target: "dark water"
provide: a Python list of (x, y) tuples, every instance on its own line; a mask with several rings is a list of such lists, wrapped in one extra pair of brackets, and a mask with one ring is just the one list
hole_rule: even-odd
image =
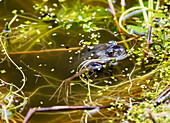
[[(71, 73), (72, 70), (76, 71), (76, 69), (83, 60), (77, 55), (74, 53), (78, 51), (77, 50), (69, 52), (67, 49), (67, 51), (47, 52), (42, 53), (26, 54), (16, 54), (10, 56), (17, 65), (22, 67), (23, 72), (24, 72), (27, 79), (26, 84), (23, 91), (28, 98), (37, 88), (41, 87), (35, 94), (29, 98), (28, 102), (22, 113), (25, 116), (29, 108), (41, 106), (42, 107), (48, 107), (56, 105), (67, 105), (64, 101), (57, 103), (58, 93), (49, 101), (50, 98), (55, 91), (59, 86), (63, 80), (75, 74), (75, 72)], [(79, 43), (81, 39), (88, 40), (89, 33), (84, 33), (85, 36), (83, 37), (79, 34), (84, 32), (80, 28), (76, 28), (69, 30), (65, 30), (61, 28), (61, 29), (54, 31), (43, 37), (44, 43), (35, 43), (32, 48), (28, 49), (30, 51), (32, 50), (53, 49), (69, 47), (80, 47)], [(23, 0), (25, 1), (17, 0), (3, 0), (0, 3), (1, 12), (0, 10), (1, 20), (0, 26), (2, 31), (4, 27), (6, 21), (10, 21), (13, 16), (10, 12), (14, 9), (18, 10), (23, 9), (26, 13), (37, 14), (32, 7), (34, 3), (42, 3), (41, 0), (37, 1)], [(62, 112), (51, 112), (37, 113), (31, 118), (30, 123), (38, 123), (46, 122), (50, 123), (59, 122), (79, 122), (82, 115), (82, 111), (73, 111), (72, 113)], [(21, 79), (22, 79), (21, 73), (15, 67), (9, 60), (5, 60), (4, 62), (0, 64), (0, 69), (3, 70), (3, 69), (7, 72), (4, 74), (0, 74), (0, 78), (8, 82), (13, 83), (19, 87), (22, 85)], [(87, 94), (87, 87), (84, 83), (80, 82), (82, 84), (76, 84), (72, 89), (72, 95), (77, 95), (83, 99), (70, 99), (69, 105), (84, 105), (83, 102)], [(132, 70), (133, 62), (127, 59), (118, 63), (118, 66), (115, 67), (115, 72), (121, 73), (122, 69), (128, 68), (127, 73)], [(100, 43), (106, 43), (111, 40), (116, 40), (117, 42), (120, 38), (113, 36), (110, 32), (102, 30), (104, 31), (99, 31), (101, 36), (99, 39)], [(53, 22), (43, 22), (37, 28), (41, 27), (41, 31), (44, 33), (50, 30), (48, 27), (49, 25), (53, 25)], [(21, 51), (28, 48), (29, 43), (28, 41), (28, 45), (23, 46), (22, 48), (18, 48), (18, 45), (22, 45), (16, 43), (13, 49), (9, 49), (12, 51)], [(38, 38), (37, 34), (33, 32), (30, 32), (30, 37), (34, 39)], [(102, 77), (109, 77), (111, 73), (106, 73), (103, 76), (100, 72), (101, 76), (98, 77), (102, 80)], [(64, 89), (62, 89), (61, 96), (61, 100), (64, 96)], [(21, 22), (16, 22), (11, 26), (16, 26)], [(91, 92), (94, 93), (98, 91), (98, 89), (95, 89)], [(80, 81), (77, 77), (73, 82)], [(50, 42), (48, 41), (52, 41), (52, 45), (46, 45)], [(3, 21), (2, 18), (6, 18), (8, 20)], [(57, 36), (51, 36), (56, 32)], [(70, 115), (74, 118), (70, 121)], [(73, 59), (69, 60), (70, 57), (73, 57)], [(5, 57), (1, 54), (1, 58)], [(76, 121), (72, 120), (74, 119), (79, 119)], [(49, 1), (53, 3), (54, 0)], [(22, 37), (19, 38), (23, 41)], [(43, 27), (40, 26), (43, 25)]]

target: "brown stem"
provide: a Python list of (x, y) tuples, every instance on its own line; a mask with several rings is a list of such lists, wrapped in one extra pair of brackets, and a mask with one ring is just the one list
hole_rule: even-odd
[(144, 57), (147, 57), (148, 53), (147, 52), (149, 51), (149, 47), (151, 36), (152, 27), (150, 26), (149, 25), (148, 32), (148, 33), (146, 41), (146, 51)]
[[(91, 69), (88, 67), (84, 69), (83, 69), (77, 73), (70, 77), (64, 80), (58, 88), (50, 98), (50, 100), (49, 98), (50, 101), (59, 90), (59, 94), (60, 96), (60, 92), (63, 85), (65, 82), (65, 92), (67, 92), (67, 86), (69, 82), (73, 80), (73, 79), (78, 77), (84, 73), (89, 71)], [(71, 89), (70, 90), (71, 92)], [(58, 98), (58, 100), (59, 100), (59, 99)]]
[[(9, 55), (24, 54), (33, 54), (38, 53), (36, 54), (41, 53), (52, 52), (63, 51), (74, 50), (78, 50), (82, 48), (83, 47), (74, 47), (70, 48), (67, 48), (69, 49), (65, 48), (53, 49), (42, 50), (36, 51), (28, 51), (14, 52), (8, 52)], [(4, 55), (6, 54), (0, 53), (0, 55)]]
[[(150, 42), (151, 36), (152, 27), (150, 26), (149, 25), (148, 32), (148, 33), (146, 41), (146, 50), (144, 54), (144, 58), (146, 58), (148, 54)], [(145, 61), (143, 58), (142, 63), (142, 69), (146, 68), (145, 67), (145, 63), (144, 65)]]
[(158, 96), (155, 100), (155, 101), (157, 104), (157, 105), (161, 103), (160, 101), (162, 97), (166, 96), (170, 91), (170, 87), (168, 88)]
[(117, 42), (117, 44), (128, 42), (132, 40), (140, 37), (144, 35), (139, 35), (134, 37), (133, 37), (126, 40), (120, 41)]
[(109, 6), (111, 10), (111, 13), (113, 17), (118, 30), (121, 35), (122, 33), (122, 31), (119, 25), (116, 14), (115, 13), (114, 6), (113, 8), (112, 0), (108, 0)]
[(69, 82), (73, 80), (73, 79), (78, 77), (84, 73), (89, 71), (90, 70), (89, 66), (88, 68), (83, 69), (77, 73), (63, 81), (68, 82)]
[[(68, 86), (69, 82), (83, 74), (89, 71), (90, 69), (88, 66), (87, 68), (83, 69), (77, 73), (70, 77), (63, 81), (65, 81), (65, 93), (68, 92), (68, 88), (70, 93), (71, 95), (71, 84), (69, 89)], [(65, 95), (67, 95), (66, 93)]]
[(38, 108), (33, 108), (29, 109), (29, 110), (23, 122), (23, 123), (27, 123), (34, 113), (35, 112), (39, 112), (54, 111), (61, 111), (65, 110), (63, 111), (68, 110), (90, 110), (98, 108), (100, 109), (109, 108), (112, 106), (110, 105), (106, 105), (108, 106), (54, 106), (50, 107)]
[[(71, 48), (67, 48), (69, 49), (65, 48), (53, 49), (42, 50), (36, 51), (28, 51), (14, 52), (8, 52), (9, 55), (24, 54), (36, 54), (50, 52), (66, 51), (71, 50), (78, 50), (82, 48), (83, 47), (73, 47)], [(116, 42), (118, 43), (116, 44), (118, 44), (131, 41), (132, 40), (140, 37), (144, 35), (138, 35), (140, 36), (133, 37), (126, 40)], [(4, 53), (0, 53), (0, 55), (6, 55)]]

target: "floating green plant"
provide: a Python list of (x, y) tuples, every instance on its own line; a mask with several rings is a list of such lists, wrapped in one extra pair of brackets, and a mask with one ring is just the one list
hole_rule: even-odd
[[(125, 10), (125, 1), (121, 0), (121, 5), (115, 5), (112, 0), (105, 1), (103, 0), (96, 0), (72, 1), (67, 3), (65, 0), (61, 0), (55, 3), (51, 3), (47, 0), (43, 0), (40, 4), (36, 3), (34, 6), (36, 16), (27, 16), (22, 10), (20, 15), (15, 9), (12, 13), (15, 15), (10, 22), (5, 25), (4, 30), (1, 34), (1, 50), (3, 50), (6, 56), (1, 60), (3, 64), (7, 57), (17, 68), (22, 73), (23, 79), (23, 85), (15, 91), (12, 88), (16, 87), (12, 84), (8, 84), (11, 88), (9, 92), (2, 96), (2, 99), (7, 97), (9, 104), (12, 111), (21, 107), (27, 102), (23, 95), (18, 94), (25, 87), (26, 77), (22, 70), (8, 55), (23, 54), (32, 55), (37, 53), (36, 58), (41, 62), (45, 62), (41, 58), (43, 53), (60, 51), (64, 52), (67, 51), (71, 54), (67, 59), (70, 67), (75, 66), (71, 73), (69, 78), (64, 80), (59, 79), (53, 75), (56, 71), (65, 72), (67, 68), (60, 70), (50, 66), (50, 72), (47, 76), (43, 70), (37, 70), (37, 66), (28, 66), (29, 63), (21, 62), (26, 66), (25, 70), (29, 69), (37, 74), (45, 80), (46, 85), (39, 85), (32, 93), (28, 93), (29, 100), (38, 95), (48, 97), (48, 101), (52, 102), (53, 97), (57, 98), (57, 103), (52, 104), (53, 106), (63, 104), (70, 105), (95, 106), (89, 110), (84, 110), (79, 118), (74, 119), (84, 122), (93, 121), (110, 122), (159, 122), (170, 121), (166, 116), (169, 112), (167, 107), (169, 107), (169, 92), (161, 96), (169, 87), (169, 47), (170, 32), (169, 9), (169, 1), (163, 0), (158, 0), (154, 2), (153, 0), (148, 0), (147, 6), (140, 0), (139, 5)], [(120, 57), (109, 57), (113, 54), (116, 47), (108, 48), (105, 53), (101, 46), (108, 45), (109, 36), (117, 37), (116, 46), (126, 48)], [(19, 105), (13, 105), (10, 101), (9, 95), (20, 97), (24, 101)], [(59, 37), (61, 33), (63, 39), (68, 35), (70, 35), (67, 42), (68, 46), (63, 43), (58, 48), (58, 40), (52, 36)], [(49, 90), (55, 89), (58, 93), (44, 95), (41, 90), (49, 87)], [(19, 18), (22, 20), (21, 25), (14, 27), (10, 26)], [(77, 107), (76, 111), (68, 111), (69, 118), (78, 114)], [(103, 56), (102, 57), (94, 58), (97, 53), (105, 54), (107, 57)], [(46, 110), (46, 108), (35, 108), (30, 111)], [(12, 115), (6, 116), (4, 120), (11, 120)], [(102, 32), (109, 33), (109, 35), (105, 37)], [(0, 73), (4, 74), (7, 72), (2, 69)], [(79, 47), (70, 47), (74, 43)], [(54, 107), (48, 107), (47, 110), (52, 110)], [(43, 106), (43, 100), (39, 103)], [(159, 106), (157, 100), (161, 101)], [(3, 107), (2, 112), (5, 111), (5, 107)], [(100, 107), (107, 107), (101, 110)], [(138, 16), (139, 12), (143, 16)], [(8, 114), (11, 110), (7, 109)], [(73, 40), (70, 41), (70, 36)], [(47, 54), (45, 58), (49, 57)], [(75, 71), (77, 67), (77, 74)], [(60, 48), (64, 46), (66, 48)]]

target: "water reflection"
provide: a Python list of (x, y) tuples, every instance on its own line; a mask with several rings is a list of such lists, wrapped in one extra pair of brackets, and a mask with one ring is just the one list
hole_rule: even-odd
[[(65, 51), (49, 52), (30, 54), (14, 54), (10, 56), (15, 62), (18, 66), (21, 66), (27, 78), (27, 82), (23, 90), (24, 92), (29, 98), (28, 102), (22, 114), (25, 115), (30, 107), (62, 105), (66, 105), (65, 100), (65, 91), (64, 86), (61, 91), (60, 98), (61, 102), (57, 102), (58, 94), (55, 95), (53, 99), (49, 101), (51, 96), (60, 85), (62, 81), (71, 76), (74, 75), (79, 64), (85, 60), (83, 59), (89, 57), (89, 50), (82, 51), (85, 55), (80, 54), (81, 58), (74, 50), (72, 51)], [(38, 24), (32, 24), (27, 27), (23, 27), (13, 28), (11, 35), (10, 41), (13, 45), (13, 48), (9, 49), (10, 52), (14, 52), (23, 51), (27, 52), (32, 51), (49, 49), (53, 49), (69, 47), (80, 47), (79, 43), (82, 39), (85, 40), (90, 41), (89, 36), (92, 33), (83, 33), (83, 30), (79, 28), (75, 28), (67, 30), (63, 28), (58, 29), (51, 31), (50, 30), (59, 26), (52, 21), (50, 22), (38, 22)], [(92, 77), (95, 81), (94, 82), (95, 85), (103, 86), (107, 85), (111, 86), (119, 83), (119, 82), (127, 80), (128, 76), (126, 75), (133, 69), (128, 67), (134, 65), (129, 59), (125, 59), (125, 61), (120, 61), (117, 66), (112, 67), (102, 72), (94, 74), (98, 76), (96, 80)], [(72, 112), (57, 112), (47, 113), (36, 115), (31, 119), (31, 122), (54, 122), (58, 121), (66, 122), (70, 121), (70, 117), (73, 112), (72, 119), (80, 119), (82, 111), (74, 111)], [(69, 105), (84, 105), (83, 101), (87, 100), (87, 85), (77, 78), (71, 82), (75, 84), (72, 88), (72, 94), (69, 95)], [(8, 82), (16, 84), (19, 88), (22, 84), (21, 81), (22, 77), (17, 69), (11, 64), (9, 60), (5, 60), (4, 62), (0, 64), (0, 68), (7, 72), (3, 74), (0, 74), (0, 78)], [(117, 37), (105, 30), (100, 30), (95, 33), (100, 33), (100, 36), (99, 40), (101, 44), (104, 44), (111, 40), (117, 41), (121, 38)], [(30, 14), (33, 10), (29, 8), (24, 5), (28, 5), (18, 0), (15, 0), (7, 4), (7, 1), (4, 1), (8, 10), (4, 16), (10, 11), (13, 10), (12, 4), (21, 5), (21, 8), (16, 9), (24, 9), (25, 11), (29, 10)], [(91, 88), (92, 101), (97, 102), (99, 94), (98, 92), (101, 91), (101, 88), (95, 88)], [(20, 22), (15, 22), (12, 27), (18, 26), (19, 23), (28, 19), (19, 18), (22, 20)], [(33, 3), (27, 1), (31, 7)], [(109, 77), (117, 75), (114, 79)], [(1, 55), (1, 58), (4, 58), (4, 55)], [(40, 32), (42, 34), (37, 34)], [(10, 15), (7, 16), (11, 17)], [(118, 66), (121, 65), (121, 67)]]
[[(25, 115), (29, 108), (32, 107), (42, 106), (43, 107), (47, 106), (60, 105), (66, 105), (63, 99), (63, 97), (65, 97), (64, 89), (63, 88), (60, 97), (61, 102), (57, 103), (58, 94), (57, 93), (51, 101), (49, 101), (49, 100), (51, 96), (59, 86), (63, 80), (75, 74), (75, 72), (71, 73), (72, 69), (76, 71), (78, 65), (84, 60), (78, 56), (80, 55), (75, 54), (76, 51), (58, 51), (56, 52), (47, 52), (39, 54), (24, 54), (10, 55), (11, 58), (20, 66), (22, 66), (22, 70), (23, 70), (27, 78), (27, 82), (23, 91), (25, 92), (28, 97), (30, 97), (25, 109), (23, 113), (23, 115)], [(72, 86), (72, 92), (71, 96), (69, 100), (70, 105), (83, 105), (83, 100), (79, 100), (80, 96), (82, 99), (86, 98), (87, 92), (87, 88), (78, 78), (74, 80), (73, 79), (74, 86)], [(6, 61), (1, 64), (0, 65), (7, 71), (6, 74), (1, 74), (1, 78), (2, 78), (6, 81), (16, 83), (19, 87), (21, 84), (20, 82), (21, 78), (20, 73), (16, 69), (10, 62), (8, 66), (8, 61)], [(65, 37), (61, 36), (58, 32), (58, 34), (56, 38), (52, 36), (48, 36), (49, 39), (53, 39), (56, 43), (55, 47), (58, 48), (63, 48), (62, 43), (66, 46), (72, 47), (79, 46), (79, 42), (82, 38), (77, 33), (77, 40), (72, 41), (73, 43), (72, 44), (66, 41), (70, 40), (70, 36), (69, 35), (65, 35)], [(66, 115), (59, 115), (55, 113), (48, 115), (51, 117), (49, 118), (47, 113), (44, 114), (32, 116), (34, 117), (30, 120), (33, 122), (43, 122), (48, 121), (51, 119), (56, 119), (53, 117), (58, 117), (57, 121), (58, 121), (64, 117), (69, 119), (68, 114)], [(100, 32), (102, 36), (100, 37), (107, 37), (105, 38), (100, 40), (101, 42), (106, 43), (111, 39), (116, 38), (106, 31), (100, 31)], [(102, 78), (97, 80), (102, 84), (105, 79), (111, 75), (106, 72), (105, 74), (101, 73), (98, 74), (99, 78)], [(117, 66), (116, 66), (113, 73), (116, 74), (119, 70), (119, 73), (121, 73), (121, 69)], [(122, 67), (123, 68), (127, 67), (127, 64), (122, 64), (120, 61), (119, 65), (120, 63)], [(97, 89), (91, 90), (92, 94), (96, 94)], [(73, 58), (70, 63), (69, 59), (70, 57), (74, 57)], [(39, 88), (34, 94), (33, 92), (38, 88)], [(88, 51), (86, 51), (86, 54), (89, 54)], [(35, 47), (36, 51), (38, 47)], [(116, 83), (112, 83), (111, 85), (112, 85)], [(33, 48), (32, 48), (33, 51), (35, 49)], [(103, 80), (101, 79), (104, 78)], [(116, 78), (115, 79), (117, 82)]]

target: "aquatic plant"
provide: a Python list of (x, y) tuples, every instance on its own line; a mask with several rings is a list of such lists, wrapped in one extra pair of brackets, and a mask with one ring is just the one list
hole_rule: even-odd
[[(80, 62), (74, 65), (77, 67), (77, 74), (76, 70), (72, 70), (69, 78), (64, 80), (64, 81), (44, 72), (43, 70), (37, 70), (37, 66), (29, 66), (29, 62), (21, 61), (27, 68), (33, 71), (43, 78), (47, 84), (36, 88), (29, 96), (29, 100), (38, 94), (42, 96), (41, 89), (48, 88), (56, 89), (56, 93), (48, 95), (45, 95), (52, 101), (54, 97), (57, 98), (57, 103), (52, 105), (60, 105), (60, 102), (64, 102), (68, 105), (74, 105), (92, 106), (91, 110), (84, 110), (81, 114), (81, 119), (76, 117), (75, 119), (84, 122), (99, 120), (106, 122), (158, 122), (169, 121), (168, 114), (169, 102), (166, 101), (169, 100), (169, 74), (169, 40), (170, 36), (169, 29), (170, 25), (169, 18), (169, 1), (163, 0), (158, 0), (155, 2), (152, 0), (145, 1), (139, 0), (139, 4), (136, 6), (125, 10), (125, 1), (121, 0), (121, 11), (119, 13), (120, 8), (114, 4), (111, 0), (106, 1), (102, 0), (95, 0), (97, 1), (88, 0), (80, 1), (80, 0), (68, 2), (60, 0), (56, 3), (52, 3), (52, 7), (50, 7), (50, 1), (45, 0), (40, 4), (34, 4), (35, 15), (27, 15), (23, 13), (18, 14), (14, 9), (13, 13), (15, 14), (13, 19), (8, 23), (6, 23), (4, 31), (1, 34), (1, 47), (5, 52), (6, 56), (10, 59), (9, 54), (38, 54), (36, 58), (39, 58), (39, 54), (44, 53), (58, 51), (68, 51), (73, 54), (67, 59), (72, 65), (75, 58), (80, 56)], [(102, 34), (102, 31), (116, 37), (117, 46), (126, 48), (125, 52), (118, 58), (112, 57), (104, 57), (93, 58), (94, 53), (91, 52), (95, 50), (106, 43), (110, 39)], [(58, 40), (53, 39), (52, 37), (61, 34), (63, 38), (69, 35), (77, 41), (70, 40), (66, 43), (61, 45), (66, 47), (64, 48), (60, 48), (57, 43)], [(20, 25), (15, 27), (11, 27), (11, 24), (19, 17), (25, 24)], [(76, 111), (68, 111), (67, 113), (71, 119), (79, 112), (77, 107)], [(53, 106), (46, 108), (39, 108), (31, 109), (31, 111), (47, 110), (53, 110)], [(16, 67), (21, 71), (25, 84), (25, 76), (20, 68)], [(20, 92), (25, 85), (24, 83), (21, 88), (16, 92)], [(9, 91), (10, 95), (16, 95), (13, 91)], [(111, 55), (112, 53), (113, 47), (108, 50)], [(81, 92), (75, 87), (82, 88)], [(99, 108), (103, 106), (108, 108), (104, 109)], [(56, 71), (52, 67), (51, 72)], [(78, 51), (73, 53), (73, 49)], [(10, 84), (11, 88), (15, 85)], [(52, 82), (56, 81), (56, 85)], [(54, 109), (58, 110), (58, 106)], [(65, 69), (61, 71), (67, 71)], [(85, 107), (81, 109), (87, 109)], [(147, 2), (148, 6), (145, 5)], [(76, 79), (78, 77), (81, 79)]]
[(0, 81), (1, 81), (0, 87), (1, 87), (0, 97), (0, 101), (1, 109), (0, 107), (1, 120), (8, 123), (11, 121), (14, 122), (20, 121), (21, 122), (23, 120), (23, 116), (18, 113), (21, 113), (25, 106), (27, 102), (27, 98), (26, 98), (24, 93), (15, 85), (11, 83), (6, 82), (1, 79)]

